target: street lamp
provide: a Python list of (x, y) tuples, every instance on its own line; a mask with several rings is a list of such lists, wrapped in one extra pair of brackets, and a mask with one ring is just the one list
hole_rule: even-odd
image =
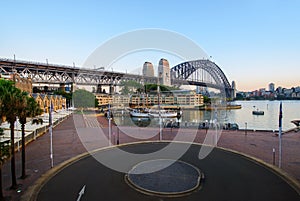
[(52, 102), (50, 99), (49, 114), (49, 126), (50, 142), (50, 156), (51, 168), (53, 168), (53, 145), (52, 130), (52, 113), (53, 107)]
[(157, 88), (158, 96), (158, 105), (159, 119), (159, 141), (163, 140), (162, 139), (162, 120), (160, 106), (160, 87), (158, 84)]
[(109, 139), (109, 146), (111, 146), (111, 117), (110, 104), (108, 104), (108, 115), (107, 115), (109, 123), (108, 127), (110, 128), (108, 128), (109, 134), (108, 139), (109, 137), (108, 141)]
[[(47, 105), (45, 101), (44, 103), (44, 122), (46, 119), (46, 109)], [(46, 132), (46, 128), (47, 126), (45, 124), (45, 134)]]
[(278, 134), (279, 140), (279, 162), (278, 167), (281, 168), (282, 156), (282, 116), (283, 118), (282, 111), (282, 102), (280, 102), (279, 115), (279, 136)]

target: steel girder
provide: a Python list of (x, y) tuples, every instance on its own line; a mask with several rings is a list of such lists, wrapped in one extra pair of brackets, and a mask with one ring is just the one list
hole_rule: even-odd
[[(175, 66), (171, 69), (172, 83), (173, 84), (188, 84), (193, 85), (204, 86), (218, 89), (224, 92), (227, 98), (231, 97), (231, 94), (232, 88), (228, 80), (222, 70), (213, 62), (209, 60), (193, 60), (195, 61), (190, 61), (179, 64)], [(190, 79), (191, 76), (197, 72), (198, 70), (202, 73), (198, 74), (196, 79)], [(210, 76), (203, 76), (203, 74), (207, 74)]]
[(128, 74), (117, 72), (105, 71), (101, 71), (90, 69), (80, 68), (68, 66), (40, 63), (24, 61), (5, 59), (0, 59), (0, 73), (7, 74), (14, 73), (18, 73), (22, 77), (27, 78), (31, 78), (33, 83), (58, 84), (63, 84), (74, 83), (82, 85), (99, 85), (97, 84), (106, 85), (119, 85), (122, 79), (135, 80), (142, 80), (142, 76), (138, 75)]
[[(33, 83), (58, 84), (66, 84), (73, 83), (83, 85), (120, 85), (121, 81), (135, 80), (140, 83), (157, 83), (157, 77), (150, 77), (132, 74), (127, 74), (119, 72), (106, 71), (102, 71), (90, 69), (73, 67), (71, 66), (57, 65), (24, 61), (5, 59), (0, 59), (0, 73), (8, 74), (11, 73), (18, 73), (21, 77), (25, 77), (31, 78)], [(172, 84), (177, 84), (181, 85), (185, 83), (194, 85), (211, 87), (225, 91), (227, 97), (231, 97), (231, 87), (225, 75), (219, 67), (214, 63), (208, 60), (196, 60), (194, 61), (185, 62), (176, 66), (171, 69), (171, 78)], [(201, 70), (209, 75), (210, 79), (190, 79), (190, 76), (196, 73), (196, 76), (198, 70)]]

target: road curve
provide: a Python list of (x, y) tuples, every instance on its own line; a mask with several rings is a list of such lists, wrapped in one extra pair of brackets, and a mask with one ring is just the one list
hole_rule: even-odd
[[(290, 185), (275, 171), (246, 157), (240, 155), (223, 149), (216, 148), (204, 159), (200, 160), (198, 156), (201, 145), (197, 144), (192, 144), (188, 151), (179, 159), (200, 169), (204, 174), (205, 178), (201, 183), (201, 187), (187, 195), (179, 197), (161, 197), (157, 195), (144, 194), (128, 185), (124, 179), (125, 173), (116, 172), (98, 162), (95, 158), (89, 155), (76, 161), (55, 173), (38, 189), (36, 201), (61, 201), (68, 201), (79, 200), (83, 201), (92, 200), (120, 200), (124, 201), (141, 200), (191, 200), (221, 200), (254, 201), (261, 200), (284, 201), (300, 201), (300, 196), (296, 190)], [(111, 157), (111, 160), (121, 160), (115, 154), (117, 149), (120, 148), (128, 152), (137, 154), (152, 153), (165, 147), (168, 143), (166, 142), (144, 142), (146, 143), (127, 144), (98, 151), (93, 154), (98, 157)], [(128, 171), (137, 163), (132, 161), (125, 161)], [(183, 143), (178, 143), (178, 149)], [(162, 154), (159, 158), (166, 158)]]

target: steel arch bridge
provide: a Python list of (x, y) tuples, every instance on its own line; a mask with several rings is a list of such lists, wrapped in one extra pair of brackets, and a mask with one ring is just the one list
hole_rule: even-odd
[(218, 89), (225, 94), (228, 99), (232, 96), (232, 88), (227, 78), (223, 72), (220, 67), (213, 62), (209, 60), (195, 60), (193, 61), (189, 61), (181, 63), (173, 67), (170, 72), (171, 76), (172, 85), (184, 85), (184, 84), (200, 86), (213, 88)]
[[(4, 73), (5, 74), (16, 73), (25, 78), (30, 77), (33, 83), (48, 84), (59, 84), (63, 85), (66, 84), (93, 85), (99, 86), (103, 85), (114, 86), (120, 85), (121, 81), (135, 80), (140, 83), (158, 83), (158, 78), (126, 73), (101, 70), (102, 71), (85, 68), (80, 68), (73, 66), (69, 66), (53, 64), (6, 59), (0, 59), (0, 74)], [(214, 63), (208, 60), (196, 60), (192, 61), (188, 61), (174, 66), (170, 71), (172, 85), (190, 85), (203, 86), (218, 89), (222, 92), (224, 92), (227, 98), (232, 97), (232, 88), (222, 70)]]

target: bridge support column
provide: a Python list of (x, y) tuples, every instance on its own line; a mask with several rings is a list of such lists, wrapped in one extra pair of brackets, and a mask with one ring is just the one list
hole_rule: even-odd
[(64, 83), (60, 83), (59, 90), (65, 92), (65, 84)]
[(76, 84), (75, 83), (71, 83), (71, 91), (72, 93), (75, 92)]
[(97, 85), (96, 93), (102, 93), (102, 85), (100, 84)]
[(109, 85), (109, 94), (114, 94), (115, 90), (115, 89), (114, 85)]

